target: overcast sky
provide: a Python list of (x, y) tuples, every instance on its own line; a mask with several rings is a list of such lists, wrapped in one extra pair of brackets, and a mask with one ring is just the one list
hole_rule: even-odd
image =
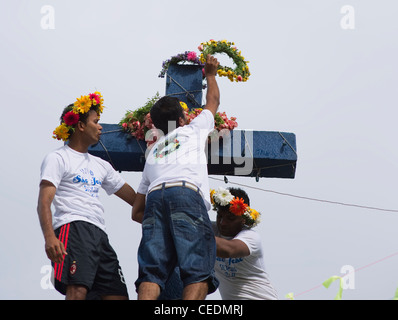
[[(0, 227), (0, 299), (64, 299), (60, 294), (46, 285), (49, 262), (44, 251), (44, 243), (36, 212), (40, 166), (44, 156), (63, 144), (50, 138), (64, 106), (95, 90), (102, 91), (106, 108), (100, 120), (104, 123), (118, 123), (128, 109), (137, 109), (158, 92), (164, 95), (165, 79), (158, 78), (163, 60), (187, 50), (197, 51), (199, 43), (212, 39), (233, 41), (249, 62), (251, 77), (247, 83), (231, 83), (227, 78), (218, 78), (221, 94), (220, 110), (237, 117), (239, 129), (293, 132), (297, 139), (298, 162), (295, 179), (261, 179), (230, 177), (227, 186), (219, 175), (210, 177), (210, 187), (245, 185), (299, 196), (387, 209), (398, 210), (397, 191), (398, 164), (397, 127), (398, 21), (396, 17), (398, 5), (394, 0), (341, 0), (208, 1), (192, 2), (172, 0), (168, 1), (86, 0), (82, 1), (4, 0), (0, 4), (1, 99), (2, 123), (0, 127), (1, 165), (0, 197), (2, 220)], [(392, 299), (398, 286), (398, 246), (397, 235), (398, 213), (339, 205), (296, 198), (245, 187), (254, 208), (262, 213), (262, 222), (257, 229), (262, 237), (265, 263), (271, 280), (281, 299), (292, 291), (298, 300), (315, 299), (333, 299), (339, 289), (336, 282), (327, 290), (320, 285), (332, 275), (342, 276), (341, 268), (348, 265), (356, 271), (350, 278), (352, 289), (343, 290), (343, 299)], [(119, 257), (132, 299), (136, 298), (134, 283), (138, 269), (136, 255), (141, 233), (140, 225), (130, 221), (130, 207), (114, 196), (109, 197), (103, 191), (102, 195), (109, 238)], [(122, 176), (136, 189), (142, 174), (123, 172)], [(208, 299), (221, 299), (217, 291)], [(232, 62), (222, 58), (223, 63), (233, 66)]]

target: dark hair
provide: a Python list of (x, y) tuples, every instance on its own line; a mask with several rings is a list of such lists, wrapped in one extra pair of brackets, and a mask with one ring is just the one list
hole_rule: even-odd
[(250, 200), (248, 195), (243, 189), (230, 187), (231, 188), (227, 188), (234, 197), (242, 198), (247, 205), (250, 206)]
[(165, 135), (168, 134), (169, 128), (169, 122), (175, 122), (175, 128), (179, 127), (179, 118), (184, 118), (184, 112), (182, 107), (181, 107), (179, 99), (174, 97), (165, 96), (158, 100), (153, 106), (150, 111), (150, 115), (153, 123), (156, 128), (162, 131)]
[[(97, 106), (94, 106), (94, 105), (90, 108), (89, 112), (83, 114), (79, 113), (79, 121), (84, 122), (82, 123), (87, 124), (87, 119), (90, 111), (93, 110), (97, 112)], [(71, 104), (64, 108), (64, 109), (60, 118), (60, 123), (61, 125), (64, 121), (63, 119), (65, 115), (69, 112), (73, 110), (74, 106), (74, 104)], [(74, 133), (74, 129), (76, 128), (72, 128), (68, 132), (70, 136)]]

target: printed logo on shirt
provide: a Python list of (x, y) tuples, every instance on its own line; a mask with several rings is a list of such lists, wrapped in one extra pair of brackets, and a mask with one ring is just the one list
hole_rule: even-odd
[(99, 190), (102, 184), (102, 181), (95, 177), (95, 173), (87, 168), (82, 168), (84, 169), (80, 169), (81, 174), (76, 175), (73, 179), (73, 183), (78, 184), (82, 184), (82, 188), (83, 187), (85, 192), (90, 193), (90, 196), (99, 198)]
[(163, 142), (158, 144), (157, 148), (154, 149), (153, 154), (156, 160), (157, 159), (161, 159), (168, 156), (180, 148), (180, 143), (177, 135), (173, 135), (167, 139)]
[(238, 271), (238, 270), (235, 265), (243, 261), (243, 258), (228, 258), (228, 259), (216, 257), (217, 262), (218, 266), (223, 273), (224, 273), (225, 277), (235, 277)]

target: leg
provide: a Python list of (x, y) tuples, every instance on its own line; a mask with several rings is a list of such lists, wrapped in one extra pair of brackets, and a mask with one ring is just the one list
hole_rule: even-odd
[(99, 239), (96, 234), (91, 232), (94, 228), (99, 229), (92, 224), (82, 221), (76, 221), (64, 225), (55, 231), (57, 236), (62, 240), (68, 253), (65, 257), (63, 263), (54, 265), (55, 288), (61, 293), (65, 295), (65, 299), (70, 300), (76, 300), (87, 299), (89, 294), (88, 289), (92, 287), (99, 258), (95, 253)]
[(102, 296), (101, 299), (104, 300), (128, 300), (128, 297), (126, 296), (119, 296), (113, 295), (109, 295), (107, 296)]
[(182, 298), (185, 300), (202, 300), (206, 298), (207, 294), (214, 292), (217, 287), (214, 280), (214, 270), (216, 247), (215, 238), (205, 205), (201, 196), (196, 192), (188, 188), (182, 188), (183, 192), (173, 197), (169, 196), (168, 199), (176, 199), (171, 208), (170, 207), (173, 237), (176, 249), (181, 278), (184, 284), (184, 289)]
[(129, 298), (126, 282), (115, 251), (110, 244), (106, 234), (102, 233), (102, 240), (100, 250), (100, 259), (93, 285), (88, 295), (89, 297), (93, 293), (95, 294), (94, 299), (99, 297), (103, 300), (128, 300)]
[(138, 295), (138, 300), (155, 300), (159, 298), (162, 289), (175, 266), (176, 262), (175, 249), (172, 237), (170, 231), (169, 214), (164, 205), (163, 196), (163, 190), (157, 190), (152, 192), (148, 196), (142, 226), (142, 237), (138, 251), (138, 255), (139, 273), (138, 278), (135, 284)]
[(68, 285), (66, 289), (66, 300), (85, 300), (86, 298), (87, 293), (87, 289), (85, 286), (77, 285)]
[(208, 293), (208, 289), (209, 289), (207, 280), (203, 282), (202, 282), (195, 283), (188, 285), (184, 288), (183, 295), (183, 300), (204, 300), (206, 297)]
[(138, 292), (138, 300), (156, 300), (160, 294), (160, 288), (158, 284), (150, 282), (143, 282), (139, 285)]

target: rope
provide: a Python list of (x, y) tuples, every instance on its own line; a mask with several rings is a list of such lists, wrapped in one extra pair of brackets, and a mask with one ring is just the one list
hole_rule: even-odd
[[(390, 255), (378, 260), (368, 264), (359, 268), (354, 269), (354, 272), (357, 272), (363, 269), (367, 268), (384, 261), (398, 255), (398, 252), (397, 252)], [(323, 284), (320, 284), (312, 288), (306, 290), (300, 293), (293, 295), (296, 297), (303, 295), (310, 292), (323, 286)], [(341, 277), (343, 278), (350, 274), (351, 273), (348, 273), (344, 275)]]
[(172, 77), (168, 74), (167, 73), (167, 77), (169, 77), (171, 81), (172, 81), (178, 85), (183, 91), (183, 92), (177, 94), (177, 93), (167, 95), (169, 96), (181, 94), (183, 94), (185, 93), (188, 98), (189, 98), (200, 108), (202, 107), (196, 100), (194, 96), (190, 93), (193, 92), (201, 92), (201, 90), (192, 91), (190, 92), (187, 90), (179, 83)]
[(99, 140), (99, 142), (105, 151), (113, 168), (116, 170), (116, 168), (107, 149), (101, 140)]
[(297, 153), (296, 151), (291, 145), (287, 139), (283, 136), (281, 132), (279, 132), (277, 133), (281, 136), (285, 143), (289, 145), (289, 146), (296, 155), (297, 157)]
[[(380, 211), (387, 212), (391, 212), (398, 213), (398, 210), (392, 209), (387, 209), (375, 207), (366, 206), (355, 204), (346, 203), (315, 198), (300, 196), (287, 193), (278, 192), (278, 191), (269, 190), (257, 187), (255, 187), (239, 183), (233, 182), (230, 183), (233, 184), (244, 187), (261, 191), (266, 192), (277, 194), (279, 195), (292, 197), (301, 199), (306, 200), (315, 201), (319, 202), (332, 204), (346, 206), (359, 208)], [(218, 179), (213, 177), (208, 177), (211, 179), (218, 181), (223, 181), (222, 179)]]
[[(115, 170), (117, 170), (115, 165), (114, 164), (110, 155), (106, 147), (100, 139), (99, 142), (102, 147), (106, 153), (112, 166)], [(122, 132), (122, 129), (118, 130), (114, 130), (103, 132), (101, 133), (103, 134), (114, 133), (118, 132)], [(143, 156), (145, 156), (145, 152), (142, 147), (140, 143), (139, 143), (137, 139), (132, 139), (136, 141), (141, 150)], [(121, 172), (120, 169), (119, 172)]]

